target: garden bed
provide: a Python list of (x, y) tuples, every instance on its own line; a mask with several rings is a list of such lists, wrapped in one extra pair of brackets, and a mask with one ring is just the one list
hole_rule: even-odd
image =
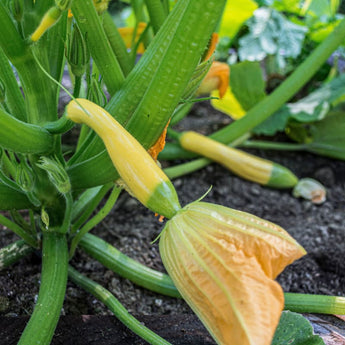
[[(299, 178), (310, 177), (317, 179), (327, 188), (327, 200), (321, 205), (315, 205), (308, 201), (294, 198), (289, 190), (280, 190), (270, 189), (238, 178), (222, 167), (213, 164), (195, 173), (176, 179), (174, 183), (183, 205), (199, 198), (213, 185), (212, 189), (203, 200), (220, 204), (251, 213), (281, 225), (308, 251), (307, 255), (285, 269), (278, 279), (285, 292), (294, 292), (343, 296), (345, 292), (345, 247), (344, 243), (345, 221), (344, 215), (345, 205), (345, 162), (300, 152), (250, 151), (256, 154), (290, 168)], [(141, 289), (129, 281), (118, 276), (82, 252), (78, 250), (71, 264), (81, 272), (101, 284), (115, 295), (128, 310), (155, 330), (166, 330), (168, 340), (175, 344), (214, 344), (198, 321), (191, 314), (189, 307), (181, 300), (163, 296)], [(151, 244), (162, 229), (162, 225), (155, 216), (124, 192), (109, 216), (93, 230), (93, 234), (100, 236), (127, 255), (152, 268), (163, 271), (157, 243)], [(0, 339), (4, 339), (4, 331), (7, 335), (8, 316), (15, 317), (14, 324), (25, 325), (22, 317), (31, 314), (38, 291), (40, 275), (40, 259), (37, 252), (0, 273)], [(94, 324), (99, 334), (103, 332), (113, 332), (112, 325), (119, 326), (113, 319), (105, 316), (112, 314), (100, 302), (73, 284), (69, 282), (62, 314), (69, 316), (61, 320), (55, 344), (78, 344), (72, 336), (70, 342), (58, 340), (65, 331), (64, 327), (71, 329), (72, 320), (76, 330), (84, 320), (80, 315), (99, 315), (91, 318), (90, 324)], [(192, 129), (205, 133), (212, 132), (230, 121), (229, 118), (213, 110), (209, 105), (204, 103), (195, 107), (193, 113), (176, 128)], [(115, 344), (145, 344), (120, 327), (118, 333), (123, 334), (123, 339)], [(6, 245), (16, 239), (8, 230), (1, 230), (0, 245)], [(83, 344), (108, 344), (100, 341), (83, 339)], [(339, 321), (337, 327), (344, 337), (345, 322)], [(172, 328), (176, 337), (183, 337), (178, 341), (169, 338)], [(108, 343), (114, 343), (113, 336), (109, 336)], [(188, 333), (193, 337), (198, 337), (200, 331), (201, 338), (188, 338)], [(16, 343), (9, 341), (3, 345)], [(189, 326), (196, 331), (191, 332)], [(178, 325), (175, 332), (174, 325)]]

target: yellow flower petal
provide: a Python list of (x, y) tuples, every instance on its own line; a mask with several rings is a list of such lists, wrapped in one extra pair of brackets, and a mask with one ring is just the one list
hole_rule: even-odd
[(176, 214), (166, 225), (160, 239), (160, 250), (163, 262), (169, 274), (183, 297), (208, 329), (218, 344), (263, 345), (270, 345), (284, 305), (283, 293), (279, 284), (272, 279), (287, 265), (303, 255), (305, 251), (282, 229), (276, 225), (249, 214), (224, 207), (201, 202), (196, 202), (187, 206)]
[[(229, 86), (226, 91), (222, 99), (211, 99), (211, 103), (214, 108), (230, 116), (235, 120), (240, 118), (246, 114), (246, 112), (236, 98), (232, 92), (230, 86)], [(211, 97), (215, 97), (220, 98), (220, 93), (216, 90), (211, 93)]]

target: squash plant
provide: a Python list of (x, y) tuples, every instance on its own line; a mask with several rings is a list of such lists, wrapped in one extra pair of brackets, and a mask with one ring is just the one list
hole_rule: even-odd
[[(283, 308), (301, 312), (344, 313), (344, 299), (335, 297), (284, 294), (274, 278), (290, 263), (305, 254), (304, 250), (279, 226), (242, 212), (197, 201), (181, 208), (172, 183), (156, 163), (157, 153), (161, 150), (166, 127), (173, 114), (194, 97), (212, 62), (211, 34), (215, 31), (226, 2), (222, 0), (179, 0), (171, 11), (167, 0), (132, 0), (131, 4), (138, 20), (147, 17), (147, 24), (142, 31), (138, 43), (144, 43), (146, 50), (135, 65), (136, 44), (129, 53), (119, 31), (107, 11), (107, 1), (77, 0), (0, 0), (0, 80), (1, 92), (0, 125), (1, 168), (0, 173), (0, 223), (17, 234), (22, 239), (0, 250), (0, 268), (7, 267), (35, 249), (42, 251), (42, 270), (39, 294), (33, 313), (18, 344), (50, 344), (59, 318), (68, 278), (103, 302), (128, 327), (151, 344), (169, 344), (132, 317), (111, 293), (70, 266), (69, 261), (78, 246), (106, 266), (143, 287), (170, 296), (183, 297), (196, 313), (219, 344), (271, 344)], [(122, 254), (101, 239), (87, 233), (110, 212), (123, 187), (147, 207), (168, 219), (159, 239), (162, 259), (170, 276), (145, 267)], [(229, 144), (268, 117), (291, 97), (314, 73), (340, 43), (345, 32), (345, 21), (334, 31), (276, 92), (248, 112), (247, 116), (211, 136), (218, 141)], [(62, 116), (57, 115), (62, 76), (67, 67), (71, 75), (73, 94)], [(69, 153), (64, 150), (62, 135), (74, 127), (74, 122), (81, 123), (78, 141)], [(108, 198), (99, 212), (90, 217), (106, 194)], [(87, 81), (86, 93), (82, 85), (84, 75)], [(103, 97), (105, 87), (110, 99)]]

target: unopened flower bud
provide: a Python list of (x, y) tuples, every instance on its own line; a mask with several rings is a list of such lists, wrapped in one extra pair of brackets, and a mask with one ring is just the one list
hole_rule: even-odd
[(288, 265), (305, 254), (304, 250), (285, 230), (274, 224), (249, 214), (217, 205), (201, 202), (195, 202), (181, 209), (166, 225), (160, 237), (160, 251), (164, 265), (182, 296), (198, 316), (212, 335), (218, 344), (270, 345), (284, 305), (283, 289), (273, 279)]
[(90, 59), (90, 55), (87, 46), (86, 41), (78, 26), (79, 25), (73, 25), (72, 32), (70, 38), (66, 56), (72, 72), (75, 76), (80, 77), (85, 73), (86, 66), (88, 65)]
[(26, 162), (22, 162), (17, 166), (16, 175), (16, 182), (24, 192), (30, 192), (33, 190), (34, 182), (34, 175), (32, 170), (28, 165)]
[(47, 175), (48, 175), (49, 179), (60, 193), (65, 194), (71, 190), (71, 186), (68, 174), (60, 162), (57, 160), (46, 157), (41, 157), (36, 165), (40, 168), (46, 171)]
[(49, 216), (47, 212), (43, 207), (41, 210), (41, 218), (42, 222), (44, 225), (46, 229), (46, 231), (49, 227), (49, 225), (50, 221)]

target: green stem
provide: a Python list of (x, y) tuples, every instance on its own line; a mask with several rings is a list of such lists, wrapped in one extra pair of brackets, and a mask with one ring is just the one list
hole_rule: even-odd
[(5, 151), (2, 151), (1, 158), (1, 168), (13, 179), (15, 179), (16, 175), (17, 168), (13, 163), (9, 157), (7, 155)]
[(90, 131), (89, 126), (88, 128), (85, 124), (81, 125), (80, 131), (77, 144), (76, 151), (79, 151), (86, 138)]
[(52, 232), (45, 232), (43, 235), (42, 260), (42, 264), (41, 283), (38, 298), (32, 315), (17, 345), (34, 345), (38, 344), (45, 345), (49, 345), (53, 336), (61, 311), (65, 294), (67, 279), (68, 257), (67, 242), (65, 236), (61, 234)]
[(129, 59), (130, 59), (126, 46), (109, 12), (105, 12), (103, 15), (103, 27), (109, 41), (111, 47), (114, 53), (117, 58), (124, 75), (124, 77), (128, 75), (132, 67)]
[[(87, 205), (88, 206), (83, 209), (83, 213), (80, 217), (73, 225), (71, 231), (72, 234), (76, 233), (77, 230), (80, 229), (81, 225), (89, 218), (103, 198), (109, 190), (113, 185), (113, 183), (108, 183), (98, 190), (96, 195), (91, 194), (92, 200), (88, 201)], [(72, 218), (73, 220), (74, 216), (72, 213)]]
[(285, 309), (301, 313), (315, 313), (328, 314), (345, 315), (345, 297), (332, 296), (320, 295), (302, 294), (294, 293), (285, 293)]
[(9, 210), (16, 209), (16, 210), (32, 208), (33, 206), (25, 194), (18, 191), (1, 183), (0, 184), (0, 210)]
[(0, 181), (7, 186), (17, 191), (17, 192), (21, 192), (21, 190), (19, 186), (11, 179), (5, 175), (3, 171), (0, 168)]
[(57, 107), (56, 100), (57, 96), (56, 94), (58, 90), (56, 86), (42, 71), (42, 66), (30, 49), (27, 54), (20, 59), (18, 59), (16, 64), (14, 64), (19, 74), (23, 86), (23, 90), (25, 97), (28, 122), (41, 125), (47, 122), (57, 120)]
[(184, 163), (171, 167), (164, 169), (165, 174), (171, 179), (174, 179), (178, 177), (186, 175), (195, 171), (199, 170), (212, 163), (212, 161), (206, 158), (200, 158), (194, 160), (190, 162)]
[(2, 49), (0, 47), (0, 67), (1, 65), (0, 74), (0, 80), (4, 83), (5, 87), (6, 105), (8, 108), (10, 113), (18, 119), (22, 121), (26, 121), (26, 115), (25, 104), (23, 96), (21, 92), (17, 81), (14, 75), (13, 70), (6, 57)]
[(63, 222), (59, 230), (57, 231), (63, 234), (66, 234), (70, 228), (72, 215), (73, 203), (73, 198), (71, 192), (67, 192), (69, 193), (64, 194), (65, 202), (66, 204), (64, 218)]
[(44, 153), (51, 152), (53, 148), (53, 136), (40, 126), (30, 124), (18, 120), (7, 113), (4, 110), (0, 109), (0, 147), (16, 152), (25, 153)]
[(20, 237), (29, 245), (33, 247), (37, 248), (37, 241), (31, 234), (27, 233), (24, 229), (1, 214), (0, 215), (0, 224), (4, 225), (6, 227)]
[(163, 8), (167, 17), (168, 13), (169, 15), (170, 9), (170, 5), (169, 0), (163, 0), (162, 3)]
[(72, 10), (79, 27), (85, 36), (87, 35), (90, 51), (95, 63), (100, 71), (109, 93), (112, 95), (120, 88), (124, 80), (124, 76), (118, 61), (110, 45), (102, 25), (100, 18), (97, 13), (92, 0), (74, 0), (72, 4)]
[[(106, 242), (96, 236), (87, 233), (81, 240), (80, 245), (85, 252), (108, 268), (121, 276), (130, 280), (136, 284), (155, 292), (174, 297), (181, 297), (173, 282), (169, 276), (160, 272), (149, 268), (128, 257)], [(345, 312), (345, 297), (315, 295), (292, 293), (284, 293), (285, 299), (285, 309), (297, 312), (322, 313), (327, 314), (338, 314), (343, 315)]]
[(5, 7), (4, 3), (0, 3), (0, 45), (7, 57), (12, 63), (16, 69), (20, 77), (25, 96), (26, 110), (28, 122), (38, 124), (48, 121), (52, 121), (56, 120), (57, 113), (56, 108), (56, 99), (54, 91), (56, 88), (51, 88), (51, 83), (43, 74), (33, 54), (33, 51), (22, 38), (17, 30), (13, 21), (9, 13)]
[(88, 189), (79, 196), (78, 197), (76, 201), (74, 202), (72, 210), (72, 221), (74, 222), (77, 218), (81, 216), (85, 209), (89, 206), (93, 199), (98, 193), (101, 190), (102, 186), (98, 186), (93, 188)]
[(240, 146), (241, 147), (247, 148), (262, 149), (272, 150), (287, 151), (302, 151), (307, 149), (307, 145), (301, 144), (292, 143), (278, 142), (263, 141), (257, 140), (248, 140), (243, 142)]
[(0, 249), (0, 271), (8, 267), (9, 266), (25, 257), (32, 252), (33, 252), (34, 248), (30, 246), (23, 240), (19, 240), (13, 243), (12, 243), (7, 246)]
[(155, 34), (156, 34), (161, 26), (164, 22), (166, 15), (162, 5), (161, 0), (145, 0), (145, 2), (150, 18), (151, 23)]
[(174, 113), (171, 119), (170, 126), (172, 126), (176, 124), (182, 120), (183, 118), (187, 116), (193, 105), (193, 103), (185, 103), (181, 105), (180, 105)]
[(78, 231), (76, 235), (73, 239), (71, 243), (70, 250), (70, 257), (73, 257), (75, 250), (83, 236), (88, 232), (91, 230), (105, 218), (109, 213), (112, 209), (121, 191), (121, 188), (114, 187), (108, 199), (105, 204), (99, 212), (92, 218)]
[(70, 120), (65, 116), (63, 116), (58, 119), (58, 120), (51, 122), (46, 123), (43, 127), (45, 129), (50, 133), (53, 134), (60, 134), (64, 133), (68, 131), (74, 127), (75, 123)]
[(147, 328), (140, 322), (131, 315), (129, 313), (125, 307), (112, 295), (109, 291), (99, 284), (84, 276), (73, 268), (70, 265), (68, 269), (69, 278), (75, 283), (94, 296), (107, 306), (121, 322), (125, 325), (136, 334), (146, 341), (150, 344), (155, 345), (169, 345), (170, 343), (166, 341), (155, 333)]
[(82, 81), (82, 77), (80, 76), (75, 76), (74, 84), (73, 97), (78, 98), (80, 93)]
[(169, 276), (145, 266), (123, 254), (113, 246), (98, 237), (91, 234), (87, 234), (80, 240), (80, 246), (85, 252), (108, 268), (121, 276), (130, 280), (138, 285), (161, 294), (173, 297), (181, 297)]

